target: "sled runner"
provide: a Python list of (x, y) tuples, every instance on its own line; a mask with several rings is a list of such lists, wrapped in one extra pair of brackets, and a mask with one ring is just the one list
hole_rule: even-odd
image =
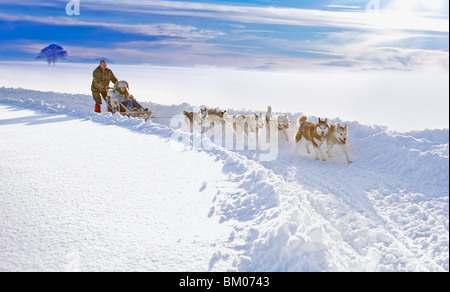
[(145, 122), (149, 121), (151, 117), (152, 113), (153, 112), (148, 110), (142, 111), (138, 111), (140, 110), (134, 111), (128, 111), (128, 110), (125, 112), (121, 112), (119, 111), (120, 114), (128, 117), (132, 117), (141, 118), (145, 120)]

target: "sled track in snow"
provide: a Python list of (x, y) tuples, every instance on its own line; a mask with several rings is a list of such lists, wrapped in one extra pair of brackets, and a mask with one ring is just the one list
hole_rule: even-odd
[[(218, 182), (218, 189), (223, 185), (224, 192), (219, 191), (214, 199), (209, 216), (217, 216), (220, 221), (234, 222), (235, 230), (229, 237), (227, 248), (238, 252), (239, 256), (233, 259), (227, 251), (219, 251), (211, 260), (211, 268), (217, 261), (228, 261), (238, 271), (303, 271), (326, 270), (435, 271), (448, 271), (448, 129), (441, 138), (440, 132), (410, 134), (388, 133), (354, 123), (349, 129), (359, 127), (357, 137), (351, 138), (355, 164), (348, 165), (337, 152), (335, 158), (327, 162), (317, 161), (303, 152), (292, 154), (292, 145), (282, 145), (276, 161), (260, 162), (253, 159), (255, 153), (249, 150), (234, 152), (214, 144), (207, 137), (202, 137), (203, 150), (216, 157), (218, 163), (223, 163), (223, 171), (229, 175), (229, 181)], [(148, 124), (118, 116), (98, 115), (88, 112), (91, 104), (82, 96), (69, 103), (60, 95), (21, 90), (0, 89), (0, 101), (4, 96), (2, 103), (34, 109), (50, 113), (73, 115), (104, 124), (125, 127), (136, 132), (155, 135), (170, 139), (175, 130), (158, 123)], [(237, 185), (234, 191), (229, 191), (229, 184)], [(179, 141), (189, 148), (190, 141)], [(159, 106), (167, 112), (172, 108)], [(433, 141), (435, 134), (440, 138)], [(174, 113), (180, 109), (174, 106)]]

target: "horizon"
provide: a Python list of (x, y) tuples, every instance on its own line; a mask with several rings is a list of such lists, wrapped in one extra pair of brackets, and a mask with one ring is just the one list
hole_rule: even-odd
[[(266, 111), (268, 104), (273, 107), (274, 112), (304, 113), (308, 116), (325, 117), (332, 119), (386, 127), (390, 130), (402, 132), (430, 129), (448, 129), (449, 119), (449, 74), (433, 71), (422, 72), (410, 71), (360, 71), (335, 73), (331, 71), (298, 71), (284, 72), (241, 70), (229, 68), (195, 67), (177, 67), (142, 65), (114, 65), (109, 66), (119, 80), (127, 80), (130, 85), (130, 92), (141, 102), (151, 102), (162, 105), (180, 105), (186, 103), (193, 107), (202, 106), (239, 111)], [(31, 89), (46, 92), (50, 91), (54, 92), (91, 95), (90, 88), (92, 72), (98, 64), (60, 63), (53, 67), (41, 62), (24, 62), (0, 61), (0, 86)]]

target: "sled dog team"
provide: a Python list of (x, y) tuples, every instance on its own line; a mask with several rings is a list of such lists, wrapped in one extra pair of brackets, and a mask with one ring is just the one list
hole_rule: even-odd
[[(198, 112), (191, 112), (184, 110), (181, 113), (186, 124), (190, 127), (191, 133), (194, 127), (201, 127), (202, 134), (204, 125), (229, 124), (239, 141), (244, 133), (249, 139), (253, 140), (253, 136), (258, 137), (259, 132), (267, 128), (272, 129), (277, 129), (284, 137), (289, 142), (287, 130), (290, 126), (287, 114), (276, 115), (272, 114), (272, 108), (269, 106), (265, 116), (262, 113), (250, 115), (230, 115), (225, 111), (214, 109), (201, 108)], [(319, 118), (318, 123), (313, 123), (308, 121), (306, 116), (301, 116), (297, 122), (299, 127), (294, 138), (297, 150), (302, 139), (306, 139), (306, 149), (308, 154), (311, 154), (310, 146), (312, 145), (314, 149), (316, 159), (326, 161), (325, 155), (321, 148), (323, 143), (327, 142), (327, 154), (331, 159), (334, 146), (339, 145), (345, 154), (348, 163), (352, 163), (347, 150), (348, 129), (348, 125), (343, 126), (339, 124), (329, 124), (327, 119), (323, 120)]]
[[(289, 138), (287, 131), (290, 125), (287, 114), (281, 115), (273, 115), (271, 106), (269, 106), (265, 116), (261, 113), (252, 115), (235, 115), (231, 116), (225, 111), (220, 111), (216, 109), (201, 109), (197, 112), (181, 111), (183, 116), (192, 133), (194, 127), (199, 126), (203, 129), (203, 125), (209, 125), (218, 123), (224, 125), (229, 123), (239, 141), (244, 133), (251, 141), (254, 134), (259, 145), (258, 135), (260, 131), (266, 128), (269, 128), (269, 136), (272, 129), (278, 129), (288, 142)], [(92, 95), (95, 102), (94, 112), (101, 113), (102, 96), (107, 103), (109, 111), (113, 113), (117, 111), (124, 115), (140, 117), (145, 117), (146, 121), (150, 119), (152, 112), (147, 109), (142, 107), (129, 92), (129, 83), (123, 80), (119, 81), (109, 69), (105, 60), (101, 60), (100, 64), (93, 72), (93, 79), (91, 87)], [(322, 145), (326, 140), (328, 149), (327, 154), (331, 157), (331, 151), (335, 145), (339, 145), (342, 149), (347, 159), (348, 163), (352, 163), (349, 157), (346, 147), (348, 132), (348, 125), (343, 127), (339, 124), (335, 125), (330, 125), (327, 118), (323, 122), (319, 117), (319, 121), (315, 124), (307, 121), (307, 116), (302, 116), (298, 121), (299, 128), (295, 136), (296, 148), (304, 137), (306, 141), (306, 149), (308, 154), (311, 154), (310, 147), (312, 145), (314, 149), (316, 159), (326, 161), (326, 157), (321, 148)], [(109, 87), (110, 81), (115, 84), (114, 88)], [(114, 89), (108, 92), (108, 89)]]

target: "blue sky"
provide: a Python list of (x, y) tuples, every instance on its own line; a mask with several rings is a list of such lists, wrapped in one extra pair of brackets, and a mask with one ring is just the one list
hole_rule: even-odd
[(300, 69), (324, 70), (328, 69), (367, 70), (395, 69), (400, 70), (448, 70), (449, 57), (448, 0), (317, 0), (313, 1), (293, 0), (276, 1), (272, 0), (192, 1), (134, 0), (113, 1), (109, 0), (80, 0), (80, 15), (68, 16), (65, 11), (69, 0), (0, 0), (0, 60), (33, 61), (41, 49), (52, 43), (60, 44), (68, 51), (70, 63), (102, 58), (106, 58), (118, 64), (148, 64), (168, 66), (204, 66), (269, 70)]

